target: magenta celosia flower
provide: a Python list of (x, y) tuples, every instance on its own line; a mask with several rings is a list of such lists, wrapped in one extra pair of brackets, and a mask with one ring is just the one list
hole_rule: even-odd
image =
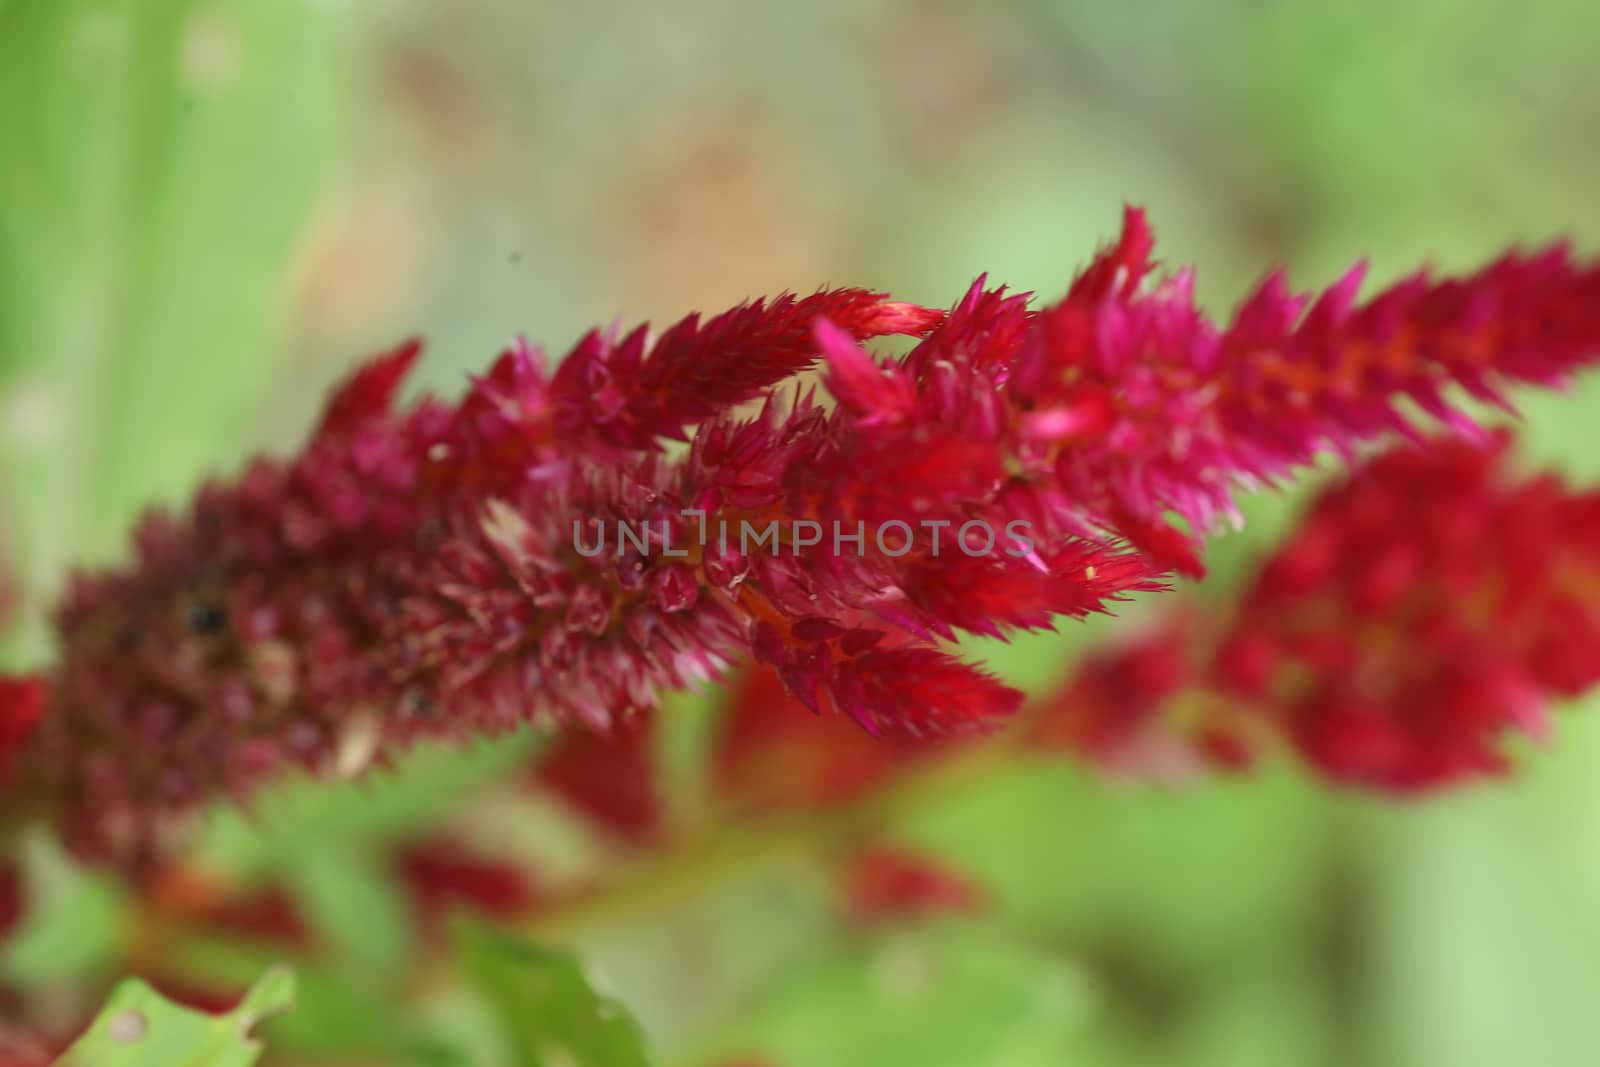
[(1194, 308), (1190, 273), (1150, 281), (1152, 240), (1141, 212), (1129, 209), (1121, 241), (1079, 278), (1066, 299), (1042, 312), (1012, 375), (1013, 400), (1028, 410), (1026, 425), (1035, 446), (1056, 457), (1061, 484), (1092, 513), (1110, 516), (1119, 532), (1181, 570), (1198, 573), (1200, 560), (1161, 520), (1168, 509), (1202, 528), (1231, 513), (1233, 485), (1275, 479), (1329, 447), (1343, 452), (1386, 431), (1415, 432), (1396, 404), (1405, 398), (1454, 427), (1472, 426), (1448, 401), (1447, 388), (1457, 385), (1479, 399), (1504, 404), (1503, 388), (1512, 383), (1554, 384), (1595, 357), (1600, 338), (1600, 265), (1575, 266), (1562, 245), (1532, 256), (1510, 254), (1473, 275), (1438, 282), (1419, 272), (1363, 303), (1355, 302), (1363, 271), (1358, 267), (1314, 299), (1290, 293), (1281, 274), (1271, 274), (1224, 326), (1213, 325)]
[(1599, 682), (1600, 546), (1593, 533), (1600, 516), (1600, 492), (1574, 493), (1552, 476), (1518, 480), (1505, 470), (1503, 436), (1482, 445), (1439, 439), (1386, 452), (1322, 495), (1287, 543), (1266, 563), (1217, 636), (1181, 617), (1122, 647), (1092, 655), (1031, 725), (1034, 738), (1111, 769), (1172, 773), (1206, 764), (1239, 768), (1263, 747), (1286, 743), (1332, 780), (1391, 790), (1422, 789), (1506, 770), (1506, 741), (1516, 733), (1543, 736), (1550, 700), (1577, 695)]
[(1231, 693), (1263, 702), (1297, 749), (1332, 778), (1394, 789), (1419, 788), (1506, 769), (1505, 739), (1515, 731), (1542, 737), (1549, 700), (1578, 694), (1599, 682), (1600, 592), (1600, 493), (1573, 493), (1552, 475), (1517, 481), (1504, 469), (1504, 440), (1482, 449), (1441, 441), (1388, 453), (1320, 500), (1296, 536), (1268, 565), (1239, 608), (1239, 620), (1218, 655), (1215, 684)]
[(1220, 701), (1204, 687), (1196, 661), (1204, 651), (1200, 613), (1179, 611), (1150, 627), (1088, 654), (1063, 685), (1030, 708), (1023, 735), (1029, 745), (1069, 755), (1115, 775), (1158, 780), (1182, 780), (1208, 768), (1244, 769), (1251, 761), (1255, 741), (1244, 728), (1251, 726), (1240, 709)]
[[(662, 333), (588, 334), (551, 375), (536, 349), (516, 344), (457, 403), (393, 401), (420, 346), (407, 344), (352, 376), (298, 456), (254, 461), (236, 480), (206, 485), (186, 512), (147, 518), (128, 567), (77, 579), (59, 613), (62, 661), (2, 810), (48, 812), (85, 853), (130, 855), (157, 844), (176, 816), (215, 794), (239, 795), (284, 766), (351, 772), (413, 737), (498, 731), (543, 714), (601, 729), (653, 704), (659, 691), (712, 678), (746, 656), (768, 663), (802, 704), (843, 714), (871, 732), (919, 736), (981, 730), (1014, 710), (1020, 695), (947, 650), (948, 637), (1045, 626), (1158, 584), (1163, 569), (1200, 570), (1194, 536), (1230, 509), (1233, 487), (1280, 476), (1324, 447), (1343, 449), (1406, 424), (1392, 405), (1405, 396), (1459, 424), (1439, 393), (1450, 382), (1487, 397), (1509, 382), (1550, 382), (1597, 354), (1597, 268), (1575, 268), (1561, 251), (1505, 260), (1459, 282), (1408, 281), (1357, 307), (1352, 276), (1310, 306), (1270, 279), (1227, 326), (1215, 326), (1192, 305), (1187, 275), (1152, 277), (1149, 229), (1131, 209), (1120, 241), (1098, 257), (1058, 303), (1040, 309), (980, 282), (946, 314), (854, 289), (750, 304), (702, 322), (690, 318)], [(884, 359), (862, 344), (885, 333), (913, 339), (906, 356)], [(821, 359), (832, 404), (790, 379)]]

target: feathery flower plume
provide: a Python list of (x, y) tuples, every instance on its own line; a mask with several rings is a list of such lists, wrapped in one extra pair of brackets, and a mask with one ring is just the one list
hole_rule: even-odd
[[(980, 731), (1012, 712), (1021, 695), (946, 650), (952, 636), (1048, 626), (1159, 584), (1164, 569), (1201, 570), (1194, 537), (1231, 511), (1234, 486), (1281, 477), (1325, 447), (1342, 450), (1410, 424), (1393, 406), (1403, 397), (1461, 426), (1440, 391), (1452, 383), (1491, 400), (1512, 382), (1554, 383), (1600, 349), (1600, 268), (1575, 266), (1563, 250), (1508, 258), (1459, 281), (1413, 278), (1358, 306), (1354, 274), (1311, 303), (1270, 278), (1223, 328), (1194, 308), (1188, 273), (1153, 277), (1149, 228), (1131, 208), (1120, 240), (1096, 258), (1058, 303), (1034, 310), (1025, 296), (977, 284), (946, 314), (851, 288), (749, 304), (702, 322), (693, 316), (652, 339), (648, 331), (588, 334), (550, 376), (539, 351), (517, 343), (453, 405), (432, 398), (401, 408), (394, 399), (421, 346), (411, 343), (359, 370), (335, 395), (305, 449), (288, 459), (257, 459), (235, 481), (207, 484), (183, 514), (154, 513), (140, 526), (128, 567), (78, 578), (57, 617), (63, 656), (0, 811), (51, 815), (82, 854), (129, 859), (156, 850), (202, 800), (249, 791), (284, 766), (351, 774), (415, 737), (500, 731), (540, 714), (601, 729), (653, 706), (658, 692), (712, 678), (746, 656), (771, 666), (796, 699), (877, 732), (922, 736)], [(862, 345), (887, 333), (914, 339), (906, 356), (886, 360)], [(791, 379), (821, 359), (831, 405)]]
[(1453, 385), (1482, 400), (1506, 407), (1505, 387), (1521, 383), (1554, 385), (1595, 358), (1600, 341), (1600, 264), (1576, 265), (1562, 244), (1533, 255), (1510, 253), (1470, 276), (1439, 281), (1420, 271), (1361, 304), (1356, 301), (1364, 270), (1358, 266), (1315, 298), (1291, 293), (1281, 273), (1273, 273), (1245, 300), (1227, 325), (1213, 325), (1193, 305), (1191, 272), (1151, 280), (1153, 240), (1141, 211), (1128, 209), (1120, 241), (1096, 260), (1061, 302), (1041, 312), (1011, 375), (1011, 399), (1024, 409), (1033, 446), (1057, 460), (1057, 474), (1072, 499), (1160, 560), (1190, 575), (1203, 571), (1192, 545), (1162, 520), (1169, 510), (1202, 530), (1234, 512), (1231, 488), (1279, 478), (1328, 448), (1349, 456), (1355, 445), (1394, 431), (1416, 436), (1415, 421), (1396, 406), (1405, 399), (1457, 430), (1474, 429), (1446, 395)]
[(1214, 667), (1217, 687), (1270, 707), (1277, 726), (1303, 756), (1331, 778), (1387, 789), (1413, 790), (1507, 770), (1503, 744), (1513, 732), (1543, 737), (1550, 700), (1575, 696), (1600, 682), (1600, 555), (1600, 492), (1574, 493), (1552, 474), (1518, 481), (1505, 468), (1505, 438), (1483, 449), (1445, 440), (1389, 452), (1321, 499), (1291, 542), (1269, 564), (1244, 599)]
[(1217, 640), (1179, 621), (1123, 647), (1092, 656), (1032, 724), (1035, 739), (1111, 768), (1173, 773), (1204, 763), (1237, 768), (1264, 746), (1286, 743), (1329, 779), (1358, 786), (1409, 792), (1506, 771), (1506, 741), (1515, 734), (1544, 736), (1549, 702), (1581, 694), (1600, 681), (1600, 540), (1600, 492), (1574, 493), (1552, 475), (1517, 479), (1506, 470), (1506, 436), (1479, 444), (1441, 438), (1378, 455), (1345, 482), (1326, 491), (1232, 610), (1232, 619)]
[(1181, 780), (1209, 767), (1242, 768), (1250, 762), (1254, 746), (1239, 743), (1237, 717), (1214, 702), (1203, 688), (1195, 660), (1203, 651), (1192, 613), (1179, 609), (1151, 625), (1090, 651), (1059, 688), (1029, 708), (1023, 728), (1026, 743), (1043, 750), (1064, 753), (1114, 775), (1157, 780)]

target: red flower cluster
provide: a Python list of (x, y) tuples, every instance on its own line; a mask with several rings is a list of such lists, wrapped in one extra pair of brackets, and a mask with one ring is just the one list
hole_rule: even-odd
[[(1552, 382), (1600, 354), (1600, 268), (1575, 266), (1562, 250), (1505, 259), (1460, 281), (1408, 280), (1357, 306), (1355, 273), (1311, 302), (1271, 278), (1222, 326), (1194, 307), (1188, 273), (1154, 277), (1144, 216), (1130, 209), (1120, 241), (1096, 258), (1058, 303), (1041, 308), (980, 281), (947, 313), (848, 289), (745, 305), (703, 322), (693, 316), (661, 333), (588, 334), (551, 375), (537, 350), (517, 344), (457, 402), (393, 403), (418, 345), (383, 356), (346, 382), (300, 455), (255, 461), (236, 481), (207, 485), (184, 514), (148, 517), (126, 569), (78, 579), (58, 616), (62, 653), (45, 713), (0, 808), (10, 817), (46, 812), (84, 854), (126, 856), (148, 850), (183, 812), (218, 794), (240, 795), (284, 766), (350, 772), (413, 737), (503, 730), (541, 713), (602, 728), (654, 704), (658, 691), (714, 677), (746, 655), (768, 664), (806, 707), (835, 710), (874, 733), (945, 734), (985, 728), (1015, 710), (1021, 696), (944, 648), (946, 638), (1050, 625), (1157, 584), (1162, 570), (1201, 571), (1195, 537), (1232, 509), (1232, 489), (1280, 476), (1328, 446), (1343, 450), (1409, 423), (1394, 407), (1403, 397), (1459, 425), (1440, 392), (1451, 383), (1494, 400), (1509, 382)], [(767, 548), (704, 532), (727, 524), (775, 531)], [(887, 333), (913, 338), (908, 354), (889, 360), (861, 346)], [(832, 405), (793, 380), (821, 358)], [(579, 540), (621, 525), (643, 534), (586, 551)], [(797, 535), (802, 522), (836, 532), (815, 542)]]
[[(1508, 736), (1542, 731), (1547, 703), (1600, 683), (1600, 544), (1591, 533), (1600, 515), (1600, 491), (1573, 492), (1551, 476), (1517, 478), (1507, 468), (1504, 436), (1481, 444), (1443, 438), (1384, 452), (1320, 495), (1295, 531), (1212, 627), (1188, 604), (1120, 646), (1090, 654), (1059, 691), (1024, 711), (1016, 731), (994, 738), (871, 737), (843, 716), (818, 717), (787, 689), (773, 667), (756, 664), (733, 690), (706, 755), (708, 824), (753, 818), (776, 833), (808, 826), (815, 855), (828, 862), (841, 919), (865, 926), (983, 911), (991, 900), (981, 881), (950, 859), (908, 847), (891, 837), (904, 797), (922, 798), (996, 752), (1063, 751), (1108, 770), (1174, 777), (1206, 766), (1239, 769), (1267, 749), (1289, 747), (1334, 782), (1409, 791), (1503, 771)], [(666, 864), (704, 839), (665, 819), (653, 738), (658, 721), (646, 714), (606, 734), (569, 730), (540, 753), (529, 779), (567, 802), (581, 822), (629, 847), (617, 855)], [(436, 829), (386, 847), (428, 949), (443, 945), (441, 916), (458, 907), (524, 924), (542, 922), (605, 892), (616, 874), (605, 862), (562, 883), (532, 867), (479, 850)], [(235, 887), (175, 863), (138, 882), (146, 935), (131, 951), (140, 968), (193, 1003), (226, 1003), (228, 995), (171, 970), (166, 938), (172, 931), (211, 931), (299, 950), (314, 949), (316, 936), (282, 886)], [(21, 908), (14, 871), (0, 866), (0, 935)], [(38, 685), (0, 688), (38, 703)]]
[(41, 677), (0, 677), (0, 786), (4, 786), (8, 778), (14, 753), (27, 742), (44, 712), (48, 698), (47, 682)]
[(1295, 539), (1270, 563), (1239, 609), (1241, 621), (1218, 656), (1219, 682), (1234, 694), (1271, 699), (1297, 749), (1330, 776), (1386, 787), (1414, 788), (1505, 769), (1500, 746), (1508, 729), (1542, 735), (1545, 705), (1553, 697), (1577, 695), (1600, 680), (1600, 538), (1600, 492), (1573, 493), (1552, 475), (1516, 483), (1503, 470), (1503, 443), (1489, 450), (1438, 441), (1427, 448), (1393, 451), (1320, 501)]
[(1227, 729), (1231, 719), (1222, 709), (1197, 700), (1197, 678), (1192, 621), (1179, 612), (1155, 626), (1127, 636), (1109, 646), (1092, 650), (1059, 689), (1030, 711), (1023, 726), (1029, 744), (1045, 751), (1061, 751), (1112, 773), (1142, 778), (1181, 779), (1214, 764), (1229, 765), (1246, 761)]
[(1090, 659), (1034, 727), (1041, 739), (1064, 745), (1102, 765), (1178, 766), (1159, 754), (1237, 766), (1264, 743), (1286, 741), (1327, 777), (1358, 785), (1408, 791), (1506, 770), (1504, 742), (1514, 731), (1541, 737), (1550, 699), (1577, 695), (1600, 681), (1600, 538), (1600, 492), (1574, 493), (1552, 475), (1517, 481), (1506, 472), (1504, 437), (1481, 447), (1449, 439), (1389, 451), (1322, 495), (1292, 538), (1267, 564), (1238, 604), (1220, 640), (1193, 626), (1171, 625), (1128, 647)]
[(863, 848), (851, 857), (844, 872), (843, 885), (847, 911), (857, 922), (867, 925), (939, 916), (982, 913), (988, 905), (988, 893), (965, 874), (930, 856), (899, 845), (875, 844)]

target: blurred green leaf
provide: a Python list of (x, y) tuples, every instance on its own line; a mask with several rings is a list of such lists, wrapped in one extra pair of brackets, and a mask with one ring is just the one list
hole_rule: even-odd
[(20, 925), (0, 941), (0, 976), (26, 987), (73, 979), (108, 966), (116, 957), (131, 910), (129, 893), (114, 876), (84, 869), (66, 856), (58, 847), (37, 840), (25, 852), (26, 902)]
[[(0, 6), (0, 128), (5, 131), (7, 164), (0, 168), (0, 398), (8, 415), (0, 425), (0, 472), (12, 501), (9, 517), (20, 571), (32, 601), (39, 606), (70, 561), (115, 553), (135, 510), (186, 491), (200, 473), (233, 457), (273, 375), (286, 321), (280, 306), (288, 262), (340, 143), (348, 65), (336, 6), (259, 0), (157, 0), (133, 5), (110, 0), (27, 0)], [(16, 653), (38, 655), (37, 632)]]
[(309, 967), (299, 971), (300, 999), (294, 1012), (273, 1025), (273, 1049), (307, 1058), (329, 1057), (341, 1062), (360, 1059), (409, 1067), (454, 1067), (475, 1061), (443, 1039), (412, 1008), (391, 995), (382, 995), (354, 984), (346, 974), (334, 974), (324, 969)]
[(297, 863), (285, 869), (284, 876), (311, 925), (332, 950), (331, 956), (341, 968), (372, 979), (375, 984), (392, 983), (403, 976), (403, 968), (412, 946), (412, 921), (402, 887), (369, 851), (345, 847), (332, 847), (306, 853)]
[(644, 1067), (649, 1064), (642, 1031), (624, 1007), (593, 990), (575, 958), (567, 953), (540, 948), (497, 934), (477, 925), (462, 925), (459, 950), (470, 977), (496, 1013), (517, 1063), (533, 1067)]
[[(904, 829), (910, 838), (960, 860), (997, 895), (1003, 916), (1029, 935), (1089, 949), (1113, 942), (1140, 953), (1171, 975), (1203, 976), (1247, 954), (1315, 929), (1318, 886), (1325, 884), (1330, 820), (1326, 792), (1291, 767), (1266, 767), (1248, 780), (1200, 780), (1170, 789), (1147, 783), (1113, 783), (1088, 771), (1027, 762), (916, 816)], [(1182, 890), (1174, 889), (1174, 871), (1182, 873)]]
[(458, 746), (423, 746), (402, 755), (393, 770), (375, 770), (353, 781), (333, 783), (305, 778), (288, 779), (265, 792), (248, 815), (233, 808), (216, 811), (201, 853), (206, 859), (234, 870), (261, 872), (336, 847), (394, 839), (416, 833), (482, 786), (527, 761), (542, 736), (529, 729), (499, 739), (474, 741)]
[(1073, 967), (1044, 952), (1008, 943), (989, 932), (951, 930), (895, 938), (867, 952), (830, 961), (781, 983), (754, 1014), (730, 1032), (719, 1036), (691, 1062), (712, 1064), (730, 1057), (755, 1056), (788, 1067), (881, 1067), (885, 1064), (914, 1064), (921, 1067), (1055, 1067), (1070, 1063), (1091, 999)]
[(122, 982), (98, 1017), (59, 1062), (59, 1067), (250, 1067), (263, 1051), (249, 1031), (258, 1021), (291, 1008), (295, 998), (295, 979), (287, 968), (275, 968), (262, 977), (232, 1011), (217, 1015), (190, 1010), (167, 1002), (144, 981), (133, 979)]

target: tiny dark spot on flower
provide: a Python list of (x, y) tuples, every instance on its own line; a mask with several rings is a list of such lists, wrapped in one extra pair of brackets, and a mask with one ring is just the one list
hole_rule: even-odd
[(508, 257), (508, 262), (514, 265), (522, 263), (522, 253), (519, 251), (512, 251)]
[(221, 631), (226, 623), (225, 615), (219, 607), (213, 604), (202, 602), (197, 602), (189, 607), (186, 616), (186, 625), (191, 632), (198, 635), (212, 635)]

